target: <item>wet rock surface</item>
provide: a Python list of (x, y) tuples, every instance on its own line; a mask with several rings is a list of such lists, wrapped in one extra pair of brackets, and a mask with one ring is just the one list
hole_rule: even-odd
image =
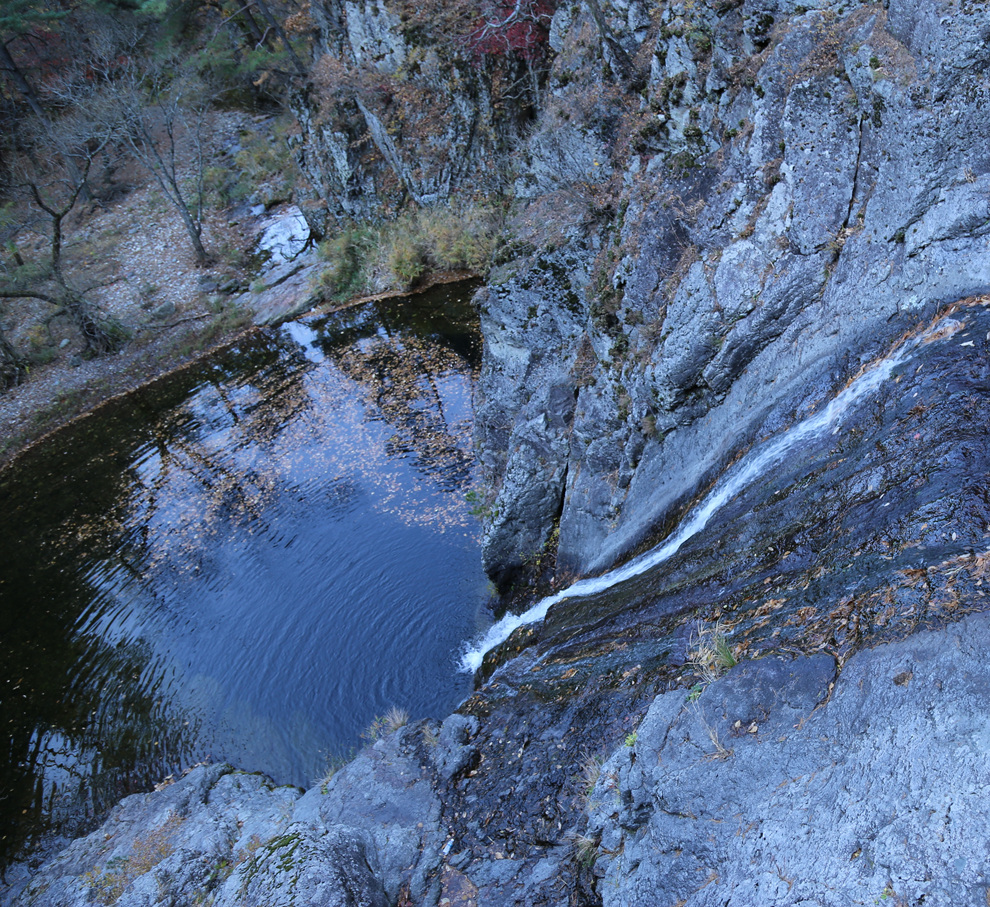
[[(485, 568), (502, 589), (520, 589), (555, 563), (554, 583), (601, 570), (668, 535), (744, 457), (826, 407), (843, 387), (923, 330), (936, 328), (826, 432), (808, 437), (727, 501), (663, 564), (603, 593), (563, 601), (486, 656), (481, 685), (452, 717), (399, 730), (305, 796), (223, 768), (203, 768), (163, 791), (128, 799), (103, 828), (7, 889), (5, 905), (89, 904), (109, 884), (117, 903), (482, 904), (983, 904), (990, 889), (986, 800), (990, 547), (990, 397), (987, 108), (990, 24), (980, 5), (744, 3), (668, 6), (655, 24), (636, 2), (560, 8), (553, 25), (552, 99), (530, 137), (516, 195), (535, 204), (529, 252), (499, 269), (478, 301), (486, 343), (477, 439), (488, 480)], [(326, 137), (341, 210), (356, 213), (374, 193), (343, 152), (354, 136)], [(385, 20), (360, 32), (353, 20), (350, 56), (377, 51), (381, 68), (402, 52)], [(400, 147), (382, 156), (422, 197), (447, 192), (443, 171), (409, 172)]]
[[(392, 733), (305, 795), (223, 767), (203, 767), (160, 791), (128, 798), (102, 828), (7, 890), (2, 903), (24, 905), (92, 903), (111, 891), (119, 904), (167, 904), (196, 892), (212, 904), (616, 904), (635, 903), (842, 904), (894, 895), (906, 903), (977, 903), (987, 891), (986, 740), (990, 629), (984, 586), (990, 576), (987, 424), (990, 312), (984, 300), (954, 308), (893, 352), (899, 362), (827, 432), (810, 437), (718, 511), (705, 528), (660, 566), (596, 596), (560, 602), (543, 623), (519, 630), (489, 661), (489, 679), (445, 722), (420, 722)], [(720, 642), (736, 665), (727, 669), (704, 658), (705, 640)], [(799, 418), (828, 404), (828, 399), (806, 400)]]
[[(559, 571), (567, 576), (601, 571), (648, 538), (759, 433), (772, 412), (783, 413), (813, 388), (832, 394), (851, 372), (940, 305), (990, 289), (986, 243), (990, 228), (985, 191), (990, 163), (978, 126), (990, 105), (987, 87), (987, 21), (974, 5), (940, 17), (924, 4), (819, 4), (816, 8), (747, 2), (708, 9), (672, 4), (649, 33), (631, 28), (617, 5), (604, 6), (609, 27), (633, 58), (651, 60), (641, 95), (630, 95), (615, 72), (597, 62), (598, 45), (574, 13), (558, 12), (554, 34), (558, 49), (544, 121), (555, 125), (557, 145), (565, 141), (593, 84), (599, 101), (579, 134), (595, 147), (596, 177), (566, 171), (545, 143), (530, 145), (531, 168), (555, 171), (561, 181), (541, 210), (539, 237), (557, 249), (515, 261), (515, 270), (486, 299), (486, 404), (478, 437), (484, 445), (493, 519), (486, 541), (486, 567), (502, 589), (521, 579), (553, 537)], [(552, 394), (568, 388), (576, 399), (566, 418), (539, 420)], [(584, 159), (575, 138), (566, 159)], [(534, 488), (544, 491), (542, 507), (534, 503)]]
[[(591, 808), (597, 818), (585, 828), (587, 760), (607, 754), (621, 763), (664, 708), (670, 723), (690, 705), (695, 745), (682, 733), (655, 732), (679, 758), (701, 764), (690, 796), (671, 812), (681, 817), (692, 797), (705, 800), (706, 759), (724, 756), (709, 738), (706, 723), (728, 751), (735, 737), (761, 742), (750, 765), (759, 774), (760, 759), (837, 690), (848, 690), (849, 709), (833, 709), (833, 733), (890, 753), (887, 733), (861, 720), (865, 705), (858, 674), (845, 675), (846, 665), (871, 663), (899, 690), (913, 660), (913, 634), (935, 626), (949, 629), (924, 635), (924, 647), (957, 649), (961, 633), (951, 622), (985, 609), (988, 517), (986, 448), (980, 427), (987, 402), (986, 342), (990, 321), (985, 305), (975, 304), (952, 313), (892, 371), (885, 382), (847, 411), (840, 425), (795, 450), (716, 513), (706, 527), (661, 566), (597, 596), (563, 601), (539, 624), (522, 628), (488, 659), (489, 681), (465, 707), (482, 718), (478, 766), (463, 784), (465, 804), (474, 796), (486, 804), (482, 818), (462, 823), (460, 833), (480, 847), (485, 834), (526, 865), (566, 847), (554, 884), (523, 886), (523, 871), (491, 891), (492, 903), (561, 903), (564, 890), (574, 903), (607, 901), (655, 903), (657, 892), (671, 891), (672, 904), (706, 883), (691, 870), (693, 888), (667, 888), (644, 828), (652, 809), (664, 814), (648, 784), (615, 815)], [(731, 835), (709, 869), (724, 879), (735, 872), (739, 903), (799, 903), (788, 887), (747, 889), (742, 882), (776, 873), (772, 848), (737, 855)], [(871, 764), (843, 764), (871, 793), (862, 807), (863, 840), (870, 840), (902, 798), (900, 766), (888, 772), (877, 755)], [(702, 638), (721, 637), (741, 665), (707, 688), (699, 662)], [(937, 765), (944, 747), (963, 754), (971, 744), (926, 736), (918, 726), (919, 738), (896, 744), (905, 761), (930, 744), (929, 761)], [(689, 852), (692, 833), (706, 856), (710, 822), (681, 820), (669, 849)], [(883, 872), (874, 869), (833, 883), (833, 902), (852, 901)], [(781, 797), (774, 801), (781, 835), (799, 836), (807, 817)], [(979, 697), (954, 699), (949, 683), (924, 695), (953, 698), (952, 710), (982, 715)], [(837, 809), (822, 821), (821, 842), (842, 839), (843, 812)], [(901, 851), (891, 883), (907, 891), (908, 862)], [(803, 863), (793, 876), (814, 880), (802, 892), (828, 880)], [(952, 851), (951, 846), (928, 855), (931, 876)], [(982, 821), (967, 791), (959, 790), (970, 822)], [(978, 777), (980, 759), (963, 756), (959, 770)], [(727, 777), (725, 785), (739, 796), (747, 778)], [(921, 801), (906, 823), (926, 825)], [(768, 791), (781, 783), (768, 756)], [(634, 860), (621, 859), (635, 837), (639, 849)], [(974, 874), (964, 899), (981, 896)], [(974, 659), (958, 670), (986, 672)], [(827, 402), (805, 400), (803, 415)], [(912, 702), (918, 722), (930, 707)], [(911, 889), (935, 898), (937, 885)], [(973, 826), (974, 840), (984, 840), (988, 829)], [(945, 796), (953, 800), (953, 781), (945, 780)], [(641, 764), (657, 771), (655, 754)], [(676, 798), (679, 776), (669, 782)]]

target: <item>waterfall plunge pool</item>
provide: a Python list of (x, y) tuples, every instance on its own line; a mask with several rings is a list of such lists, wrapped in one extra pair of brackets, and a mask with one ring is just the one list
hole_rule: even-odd
[(325, 773), (329, 762), (359, 747), (361, 731), (393, 705), (415, 717), (447, 715), (471, 689), (471, 678), (457, 671), (459, 648), (489, 623), (489, 587), (480, 565), (479, 528), (464, 497), (475, 480), (471, 438), (473, 389), (480, 361), (480, 340), (468, 286), (455, 286), (400, 301), (374, 303), (262, 333), (160, 384), (131, 395), (39, 445), (3, 475), (0, 577), (0, 719), (10, 744), (0, 757), (1, 863), (42, 833), (77, 832), (121, 797), (202, 760), (223, 760), (271, 775), (278, 783), (311, 784)]

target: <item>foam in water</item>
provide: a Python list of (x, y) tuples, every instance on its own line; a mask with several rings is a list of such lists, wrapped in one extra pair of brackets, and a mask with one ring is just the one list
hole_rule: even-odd
[(829, 428), (833, 434), (838, 433), (842, 417), (858, 400), (874, 392), (890, 375), (894, 368), (906, 360), (921, 343), (952, 334), (964, 327), (964, 323), (945, 317), (921, 335), (906, 340), (887, 357), (863, 372), (817, 413), (808, 417), (779, 436), (752, 450), (729, 470), (712, 491), (668, 539), (622, 566), (600, 576), (584, 579), (557, 593), (541, 600), (521, 614), (507, 614), (490, 628), (480, 640), (466, 649), (460, 660), (461, 671), (473, 673), (481, 667), (485, 655), (508, 638), (518, 627), (542, 621), (552, 606), (566, 599), (596, 594), (652, 569), (675, 554), (686, 541), (704, 529), (713, 514), (750, 484), (753, 480), (784, 459), (788, 453), (807, 440), (823, 436)]

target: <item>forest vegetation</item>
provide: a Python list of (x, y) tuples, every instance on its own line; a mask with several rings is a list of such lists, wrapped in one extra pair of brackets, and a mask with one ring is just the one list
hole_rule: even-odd
[[(329, 301), (414, 286), (433, 270), (485, 273), (494, 253), (512, 177), (504, 157), (520, 121), (530, 117), (546, 77), (547, 39), (552, 6), (542, 0), (398, 4), (402, 33), (416, 38), (416, 48), (390, 75), (351, 54), (332, 20), (334, 3), (315, 11), (301, 0), (10, 0), (0, 13), (0, 394), (43, 373), (126, 351), (131, 356), (175, 325), (170, 346), (129, 366), (130, 384), (252, 320), (243, 296), (252, 283), (252, 241), (232, 227), (246, 215), (292, 202), (304, 211), (325, 263), (313, 289)], [(421, 171), (439, 158), (455, 113), (435, 102), (429, 69), (438, 66), (492, 92), (491, 110), (505, 111), (478, 125), (487, 161), (438, 194), (418, 191), (413, 178), (388, 159), (389, 135), (422, 154)], [(373, 175), (374, 186), (358, 186), (359, 203), (342, 209), (311, 163), (313, 129), (353, 134), (355, 165)], [(202, 291), (174, 306), (147, 268), (150, 258), (198, 273)], [(36, 404), (34, 431), (100, 398), (96, 392)], [(175, 224), (183, 245), (169, 244), (159, 230), (165, 220)], [(138, 235), (141, 255), (129, 255), (121, 238)], [(357, 121), (381, 124), (380, 135)]]

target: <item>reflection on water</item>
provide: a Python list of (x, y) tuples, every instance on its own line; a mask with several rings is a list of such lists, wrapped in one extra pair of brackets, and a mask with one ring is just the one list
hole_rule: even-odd
[(478, 554), (478, 533), (464, 499), (472, 479), (471, 440), (472, 388), (480, 354), (474, 317), (462, 298), (443, 292), (401, 303), (366, 306), (264, 334), (153, 391), (134, 396), (33, 452), (3, 477), (0, 579), (0, 712), (9, 747), (0, 756), (0, 811), (6, 830), (0, 857), (9, 856), (26, 830), (96, 815), (125, 793), (205, 758), (225, 759), (288, 783), (309, 784), (323, 773), (329, 756), (349, 751), (375, 716), (395, 704), (416, 716), (446, 714), (468, 691), (470, 679), (454, 670), (457, 647), (484, 619), (487, 591)]

